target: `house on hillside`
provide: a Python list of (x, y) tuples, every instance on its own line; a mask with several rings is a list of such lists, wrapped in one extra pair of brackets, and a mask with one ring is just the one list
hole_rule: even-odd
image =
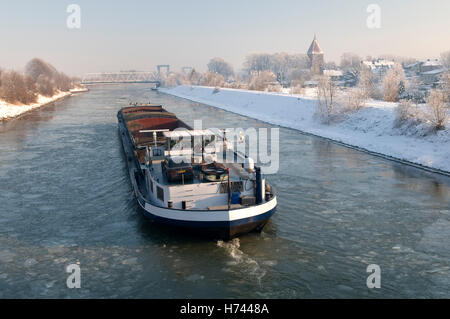
[(343, 77), (343, 72), (340, 70), (323, 70), (323, 74), (324, 76), (328, 76), (331, 80), (336, 82), (337, 81), (342, 81)]
[(385, 75), (388, 70), (392, 68), (395, 64), (395, 62), (383, 59), (374, 59), (376, 60), (366, 61), (362, 61), (362, 65), (370, 69), (374, 75), (378, 76), (380, 79)]
[(408, 65), (404, 67), (405, 72), (408, 78), (418, 78), (424, 88), (432, 88), (437, 86), (440, 80), (441, 75), (446, 71), (438, 59), (427, 59), (425, 60), (419, 61)]
[(440, 59), (428, 59), (426, 60), (418, 61), (414, 63), (408, 65), (404, 67), (405, 72), (410, 76), (417, 75), (421, 74), (421, 73), (433, 71), (437, 69), (441, 69), (443, 68), (439, 60)]
[(444, 67), (439, 69), (435, 69), (430, 71), (420, 73), (420, 78), (425, 85), (429, 85), (432, 87), (436, 87), (439, 83), (442, 75), (445, 71)]

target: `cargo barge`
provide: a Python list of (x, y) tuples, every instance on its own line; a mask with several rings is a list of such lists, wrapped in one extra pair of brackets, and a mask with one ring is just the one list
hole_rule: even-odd
[[(156, 222), (170, 225), (184, 229), (199, 235), (205, 235), (220, 239), (230, 239), (252, 231), (261, 231), (276, 209), (277, 201), (274, 189), (264, 178), (259, 167), (255, 166), (253, 160), (234, 151), (226, 139), (226, 134), (209, 130), (194, 130), (160, 105), (135, 105), (120, 109), (118, 113), (119, 131), (127, 161), (130, 179), (137, 202), (145, 217)], [(236, 161), (231, 162), (219, 160), (231, 155)]]

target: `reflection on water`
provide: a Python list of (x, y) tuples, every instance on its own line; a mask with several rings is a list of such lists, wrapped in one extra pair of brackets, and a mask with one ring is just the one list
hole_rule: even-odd
[[(192, 126), (195, 119), (201, 119), (211, 127), (268, 127), (266, 124), (207, 106), (153, 92), (144, 85), (97, 86), (89, 92), (30, 113), (20, 119), (0, 124), (0, 263), (0, 297), (114, 297), (200, 297), (311, 298), (370, 297), (449, 297), (450, 250), (447, 244), (450, 237), (450, 179), (375, 157), (288, 129), (280, 129), (280, 171), (268, 178), (278, 191), (279, 205), (277, 212), (261, 234), (250, 234), (230, 242), (214, 241), (184, 235), (145, 220), (138, 211), (132, 195), (117, 130), (116, 112), (122, 106), (135, 101), (150, 101), (161, 104)], [(81, 266), (83, 288), (75, 290), (66, 289), (66, 265), (78, 262)], [(372, 263), (380, 265), (382, 272), (382, 289), (370, 291), (366, 286), (366, 266)]]

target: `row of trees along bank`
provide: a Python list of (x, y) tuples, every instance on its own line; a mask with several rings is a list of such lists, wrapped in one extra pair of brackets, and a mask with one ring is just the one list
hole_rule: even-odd
[(79, 81), (75, 78), (72, 78), (61, 72), (59, 72), (50, 64), (40, 59), (35, 58), (28, 62), (25, 68), (25, 72), (21, 73), (12, 70), (8, 71), (0, 69), (0, 99), (11, 104), (29, 104), (36, 103), (39, 95), (47, 97), (53, 96), (59, 92), (67, 92), (74, 88)]

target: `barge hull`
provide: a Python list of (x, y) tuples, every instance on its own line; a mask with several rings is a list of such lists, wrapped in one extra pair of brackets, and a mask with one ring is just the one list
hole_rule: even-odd
[(139, 208), (145, 217), (151, 221), (167, 225), (181, 230), (187, 233), (218, 239), (223, 239), (227, 240), (255, 231), (261, 231), (269, 220), (271, 216), (275, 213), (276, 207), (270, 211), (260, 215), (233, 221), (224, 221), (204, 222), (177, 220), (165, 218), (155, 215), (142, 207), (141, 203), (137, 200)]

